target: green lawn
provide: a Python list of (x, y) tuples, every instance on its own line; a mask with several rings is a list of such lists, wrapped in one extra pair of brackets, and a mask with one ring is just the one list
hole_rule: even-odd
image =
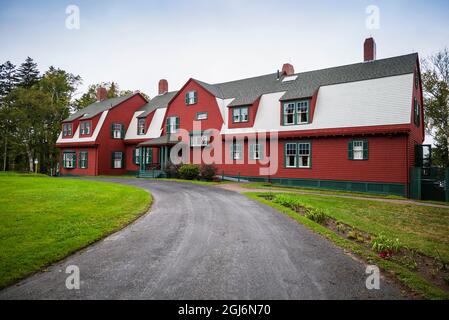
[[(339, 246), (364, 258), (367, 263), (374, 264), (393, 274), (402, 282), (415, 291), (430, 299), (449, 299), (449, 294), (423, 278), (414, 271), (393, 261), (383, 259), (362, 244), (348, 240), (322, 225), (317, 223), (290, 209), (288, 204), (298, 204), (304, 207), (322, 209), (329, 217), (375, 236), (381, 233), (391, 239), (399, 239), (402, 246), (415, 250), (429, 256), (449, 262), (449, 209), (403, 204), (384, 203), (367, 199), (357, 199), (343, 198), (332, 196), (305, 195), (290, 193), (265, 193), (249, 192), (245, 194), (251, 198), (273, 207), (320, 234), (331, 240)], [(266, 196), (279, 197), (280, 203), (265, 199)]]
[(147, 211), (152, 201), (151, 195), (145, 191), (135, 187), (116, 184), (91, 181), (54, 178), (38, 175), (0, 174), (0, 243), (0, 287), (3, 287), (64, 257), (80, 248), (84, 247), (123, 227)]
[(449, 209), (423, 206), (400, 204), (386, 203), (375, 201), (341, 198), (331, 196), (327, 197), (310, 195), (291, 194), (285, 195), (284, 196), (292, 197), (298, 200), (303, 204), (324, 210), (327, 215), (337, 220), (373, 235), (377, 235), (382, 232), (388, 237), (393, 239), (399, 238), (400, 242), (409, 248), (415, 249), (429, 256), (438, 258), (439, 254), (444, 261), (449, 263)]
[(256, 189), (279, 190), (284, 190), (294, 192), (294, 191), (305, 192), (313, 192), (332, 195), (340, 195), (357, 196), (361, 196), (370, 198), (378, 198), (397, 199), (404, 200), (408, 198), (395, 195), (387, 195), (370, 193), (358, 192), (354, 192), (338, 190), (325, 189), (321, 188), (303, 187), (290, 186), (278, 184), (274, 184), (265, 182), (255, 182), (253, 183), (247, 183), (243, 184), (244, 187), (252, 189)]

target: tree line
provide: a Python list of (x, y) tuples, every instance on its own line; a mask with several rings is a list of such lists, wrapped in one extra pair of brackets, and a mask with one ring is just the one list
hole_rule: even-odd
[[(108, 88), (108, 98), (122, 96), (133, 92), (129, 90), (120, 90), (118, 84), (114, 82), (95, 84), (89, 86), (86, 92), (76, 99), (74, 97), (78, 88), (82, 83), (82, 77), (52, 66), (42, 74), (32, 58), (28, 57), (23, 63), (17, 66), (8, 61), (0, 65), (0, 152), (1, 170), (22, 171), (32, 172), (36, 170), (43, 173), (51, 173), (55, 169), (59, 159), (59, 150), (54, 146), (61, 130), (61, 123), (72, 112), (79, 110), (96, 101), (96, 89), (101, 86)], [(37, 159), (38, 165), (34, 164)]]

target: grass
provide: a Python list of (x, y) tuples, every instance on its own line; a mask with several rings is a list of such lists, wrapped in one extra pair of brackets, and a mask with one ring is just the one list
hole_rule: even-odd
[(344, 191), (324, 189), (320, 188), (287, 186), (278, 184), (274, 184), (263, 182), (256, 182), (254, 183), (245, 183), (244, 187), (252, 189), (262, 189), (285, 190), (292, 191), (315, 192), (324, 194), (335, 195), (361, 196), (371, 198), (380, 198), (391, 199), (406, 200), (407, 198), (399, 196), (393, 195), (387, 195), (357, 192)]
[[(420, 252), (436, 257), (438, 250), (443, 260), (449, 261), (449, 209), (423, 207), (411, 205), (384, 203), (374, 201), (353, 199), (344, 199), (330, 196), (328, 197), (308, 195), (288, 194), (307, 206), (323, 210), (328, 215), (342, 222), (369, 233), (376, 234), (382, 233), (389, 237), (400, 239), (401, 243)], [(413, 290), (430, 299), (449, 299), (449, 295), (438, 287), (430, 283), (417, 274), (394, 262), (381, 258), (361, 244), (347, 240), (334, 232), (284, 206), (265, 199), (261, 196), (273, 193), (259, 193), (251, 192), (244, 194), (249, 197), (272, 207), (289, 216), (295, 220), (329, 239), (341, 247), (350, 251), (364, 258), (367, 262), (376, 264), (381, 268), (393, 274), (403, 283)]]
[(103, 182), (50, 178), (42, 175), (10, 174), (0, 174), (0, 236), (0, 287), (6, 286), (98, 240), (128, 224), (147, 211), (152, 201), (151, 195), (145, 191), (135, 187)]

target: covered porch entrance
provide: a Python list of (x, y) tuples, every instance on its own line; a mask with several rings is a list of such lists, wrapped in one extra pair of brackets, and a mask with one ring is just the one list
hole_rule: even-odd
[[(143, 142), (138, 145), (139, 151), (139, 171), (138, 178), (163, 178), (167, 177), (166, 170), (167, 167), (170, 163), (169, 155), (171, 147), (179, 142), (179, 141), (170, 135), (165, 135), (158, 138), (150, 140)], [(158, 148), (158, 157), (156, 162), (153, 156), (153, 150)]]

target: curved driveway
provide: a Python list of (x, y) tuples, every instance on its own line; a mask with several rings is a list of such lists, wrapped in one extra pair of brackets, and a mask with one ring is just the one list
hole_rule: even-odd
[[(76, 298), (99, 299), (331, 299), (401, 298), (398, 286), (381, 279), (381, 290), (367, 290), (365, 286), (365, 266), (352, 258), (328, 241), (275, 210), (236, 193), (218, 188), (181, 183), (132, 179), (102, 179), (141, 187), (151, 191), (155, 200), (151, 212), (124, 229), (52, 266), (48, 270), (30, 277), (20, 283), (0, 292), (0, 299), (18, 298), (31, 299), (71, 299)], [(65, 270), (68, 265), (76, 265), (80, 268), (81, 290), (68, 290), (65, 286), (66, 275)]]

